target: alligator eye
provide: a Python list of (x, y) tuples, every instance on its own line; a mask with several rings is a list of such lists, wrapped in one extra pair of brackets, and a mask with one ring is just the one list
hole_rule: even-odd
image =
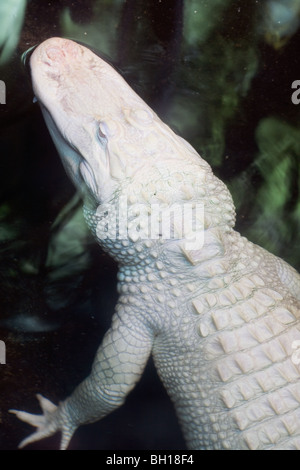
[(103, 121), (99, 123), (99, 135), (101, 138), (105, 138), (113, 136), (115, 134), (117, 126), (116, 125), (113, 121)]
[(104, 124), (103, 122), (99, 124), (99, 128), (98, 131), (99, 135), (101, 138), (105, 138), (107, 134), (106, 129), (105, 122)]

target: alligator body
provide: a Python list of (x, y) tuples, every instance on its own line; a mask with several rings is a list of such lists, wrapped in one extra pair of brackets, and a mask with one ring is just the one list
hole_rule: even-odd
[(33, 53), (30, 60), (33, 88), (42, 110), (48, 127), (68, 174), (82, 193), (86, 220), (101, 245), (119, 264), (118, 284), (119, 298), (111, 326), (97, 352), (91, 373), (59, 407), (39, 396), (43, 416), (14, 410), (17, 416), (37, 428), (36, 432), (23, 441), (22, 446), (60, 430), (62, 434), (61, 448), (66, 448), (73, 433), (80, 424), (97, 421), (121, 405), (142, 374), (151, 353), (159, 375), (175, 407), (188, 447), (192, 449), (300, 449), (300, 275), (282, 260), (249, 241), (234, 230), (235, 212), (231, 196), (225, 185), (213, 175), (210, 167), (186, 141), (174, 134), (132, 90), (114, 69), (86, 48), (66, 39), (52, 38), (41, 44)]

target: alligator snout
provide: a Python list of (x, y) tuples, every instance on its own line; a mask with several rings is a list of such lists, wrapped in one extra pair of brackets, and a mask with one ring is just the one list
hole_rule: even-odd
[(81, 54), (81, 49), (78, 44), (67, 39), (55, 38), (51, 38), (43, 43), (42, 47), (44, 52), (45, 61), (52, 62), (57, 64), (70, 60), (76, 60)]

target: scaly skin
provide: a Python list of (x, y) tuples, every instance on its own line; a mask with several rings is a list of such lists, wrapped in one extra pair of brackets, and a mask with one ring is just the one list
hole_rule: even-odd
[[(97, 352), (91, 373), (75, 390), (73, 394), (57, 407), (39, 395), (43, 415), (39, 416), (19, 411), (14, 411), (19, 418), (37, 427), (37, 431), (22, 442), (22, 446), (62, 430), (61, 448), (66, 448), (73, 433), (79, 425), (99, 420), (124, 402), (126, 396), (140, 378), (148, 358), (152, 353), (160, 377), (174, 403), (189, 449), (300, 449), (300, 362), (297, 349), (300, 338), (300, 275), (283, 261), (248, 241), (234, 230), (235, 214), (231, 197), (225, 185), (214, 176), (209, 166), (190, 145), (171, 131), (108, 64), (82, 46), (66, 39), (52, 38), (41, 44), (30, 57), (33, 87), (49, 129), (67, 171), (84, 198), (86, 220), (102, 247), (119, 262), (118, 288), (120, 295), (111, 326)], [(172, 222), (174, 236), (167, 239), (162, 230), (158, 236), (141, 237), (136, 225), (145, 230), (156, 207), (161, 209), (161, 217), (171, 207), (175, 207)], [(107, 222), (120, 219), (114, 212), (106, 213), (109, 204), (117, 208), (125, 201), (128, 206), (128, 237), (105, 237), (101, 231)], [(194, 205), (193, 223), (200, 222), (198, 235), (204, 233), (204, 242), (197, 238), (197, 244), (191, 244), (193, 232), (192, 222), (187, 222), (184, 233), (180, 233), (181, 208), (184, 203)], [(204, 216), (194, 210), (199, 205), (204, 208)]]

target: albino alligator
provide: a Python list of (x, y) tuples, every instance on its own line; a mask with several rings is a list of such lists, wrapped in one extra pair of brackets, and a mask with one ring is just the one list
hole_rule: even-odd
[[(124, 402), (126, 396), (139, 380), (151, 353), (159, 375), (174, 404), (189, 449), (300, 449), (300, 276), (294, 269), (280, 259), (248, 241), (233, 229), (235, 221), (234, 205), (226, 186), (213, 175), (210, 167), (186, 141), (174, 134), (134, 92), (114, 69), (85, 47), (66, 39), (52, 38), (41, 44), (33, 53), (30, 60), (33, 88), (52, 137), (68, 173), (83, 195), (87, 222), (102, 247), (119, 263), (118, 288), (120, 296), (110, 328), (97, 352), (91, 373), (75, 390), (72, 395), (57, 406), (39, 395), (43, 416), (12, 410), (21, 419), (38, 428), (36, 432), (23, 441), (21, 446), (62, 431), (61, 448), (66, 448), (73, 433), (79, 425), (99, 420)], [(171, 223), (171, 230), (166, 232), (165, 219)], [(171, 206), (175, 210), (164, 218)]]

